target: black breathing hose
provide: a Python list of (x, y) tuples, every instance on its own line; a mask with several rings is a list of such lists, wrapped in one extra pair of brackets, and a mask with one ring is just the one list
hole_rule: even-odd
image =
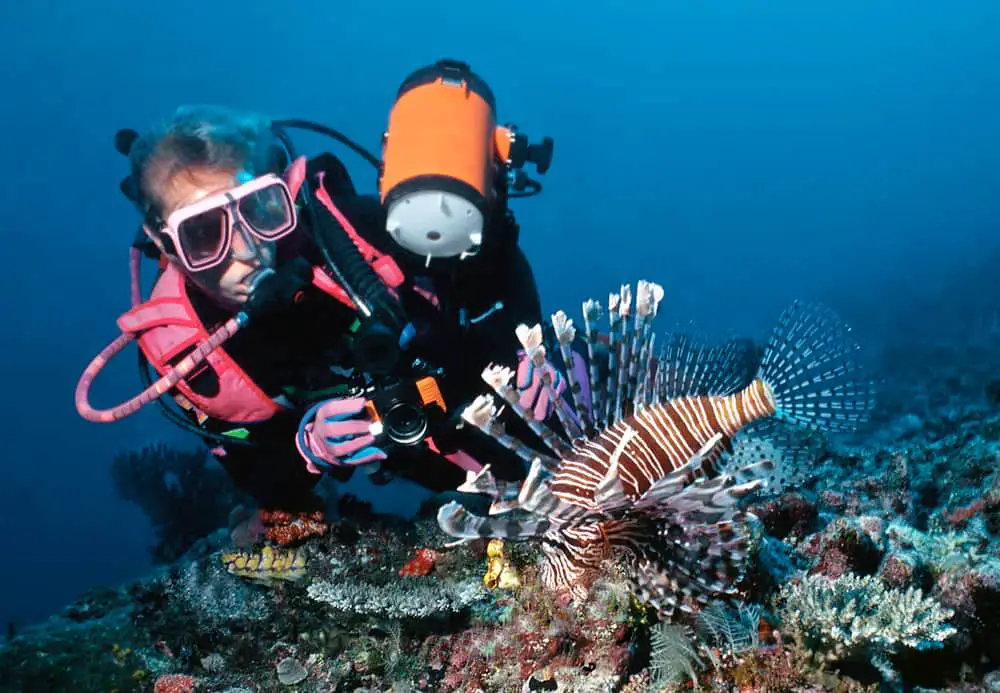
[[(361, 324), (354, 337), (354, 354), (360, 368), (373, 373), (384, 374), (392, 370), (398, 360), (400, 337), (407, 323), (402, 307), (393, 296), (344, 229), (340, 229), (333, 218), (318, 213), (307, 183), (302, 189), (306, 211), (314, 238), (327, 266), (355, 304), (362, 317)], [(276, 133), (292, 161), (296, 157), (294, 146), (283, 128), (287, 126), (317, 131), (343, 142), (375, 166), (380, 167), (378, 160), (368, 152), (333, 130), (304, 121), (284, 120), (274, 122)]]

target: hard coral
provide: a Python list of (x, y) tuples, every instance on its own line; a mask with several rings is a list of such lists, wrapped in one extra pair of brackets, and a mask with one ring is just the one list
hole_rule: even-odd
[(869, 534), (858, 523), (839, 518), (829, 524), (819, 536), (818, 542), (815, 536), (809, 540), (809, 550), (820, 559), (809, 572), (813, 574), (819, 573), (835, 578), (849, 572), (863, 575), (874, 573), (878, 568), (881, 558), (881, 551)]
[(801, 537), (810, 531), (817, 517), (817, 510), (814, 504), (798, 493), (788, 493), (778, 498), (760, 503), (751, 505), (750, 510), (753, 514), (760, 518), (768, 534), (774, 537), (782, 539), (792, 535)]
[(585, 604), (565, 607), (558, 604), (541, 588), (536, 571), (525, 570), (524, 590), (511, 599), (511, 607), (498, 622), (477, 621), (463, 632), (429, 639), (424, 642), (422, 660), (428, 661), (439, 691), (519, 691), (527, 680), (546, 670), (560, 690), (610, 690), (610, 682), (619, 680), (631, 661), (633, 632), (623, 622), (630, 608), (628, 601), (617, 596), (616, 587), (603, 579), (598, 581)]
[(925, 597), (920, 590), (911, 588), (903, 591), (888, 587), (875, 577), (846, 574), (832, 580), (822, 575), (810, 575), (783, 587), (780, 596), (783, 628), (803, 647), (825, 661), (872, 660), (896, 653), (906, 648), (922, 650), (938, 647), (957, 631), (946, 622), (953, 616), (953, 611), (942, 606), (932, 598)]
[(798, 661), (794, 651), (780, 644), (775, 647), (760, 648), (741, 657), (738, 663), (728, 674), (741, 691), (788, 691), (797, 690), (806, 683), (802, 663)]
[(964, 645), (979, 640), (983, 640), (994, 657), (1000, 653), (1000, 645), (997, 641), (994, 631), (996, 620), (1000, 614), (1000, 582), (997, 577), (980, 570), (954, 569), (937, 577), (932, 593), (943, 605), (954, 610), (955, 614), (953, 622), (962, 628), (963, 636), (967, 636), (968, 640)]
[(878, 576), (887, 584), (893, 587), (906, 587), (913, 586), (922, 572), (916, 564), (915, 559), (905, 553), (894, 553), (887, 556), (879, 567)]

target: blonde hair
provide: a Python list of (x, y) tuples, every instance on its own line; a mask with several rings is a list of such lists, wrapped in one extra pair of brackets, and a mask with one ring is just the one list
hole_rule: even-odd
[(245, 170), (255, 176), (270, 172), (279, 172), (285, 164), (287, 157), (269, 119), (259, 114), (210, 105), (178, 107), (172, 117), (148, 130), (137, 139), (130, 150), (131, 176), (138, 205), (148, 219), (161, 215), (166, 187), (179, 175), (195, 176), (204, 171), (220, 171), (235, 174)]

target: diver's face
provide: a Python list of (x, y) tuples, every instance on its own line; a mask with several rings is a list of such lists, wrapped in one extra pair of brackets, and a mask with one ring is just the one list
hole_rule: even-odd
[[(250, 287), (261, 271), (273, 268), (276, 254), (275, 243), (262, 241), (252, 236), (237, 220), (233, 229), (231, 246), (226, 260), (212, 268), (197, 272), (189, 272), (182, 269), (192, 282), (221, 304), (233, 307), (241, 306), (248, 299)], [(238, 186), (240, 182), (232, 172), (205, 169), (182, 171), (166, 181), (160, 196), (163, 207), (162, 216), (167, 219), (171, 213), (209, 196)], [(155, 235), (150, 236), (163, 252), (162, 244)]]

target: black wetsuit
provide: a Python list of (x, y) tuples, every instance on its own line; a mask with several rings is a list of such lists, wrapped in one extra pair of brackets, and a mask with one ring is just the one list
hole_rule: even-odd
[[(511, 217), (493, 219), (492, 239), (477, 257), (425, 267), (423, 261), (399, 246), (386, 234), (384, 213), (377, 197), (358, 195), (340, 161), (326, 153), (309, 162), (307, 184), (315, 185), (315, 172), (325, 170), (324, 188), (363, 238), (380, 251), (393, 257), (407, 278), (399, 293), (408, 318), (419, 330), (406, 352), (407, 363), (416, 357), (445, 373), (439, 384), (450, 413), (455, 416), (478, 395), (488, 391), (480, 372), (491, 363), (516, 365), (516, 325), (541, 323), (541, 307), (531, 267), (517, 244), (517, 228)], [(262, 316), (224, 345), (225, 350), (268, 396), (286, 395), (297, 405), (267, 421), (247, 426), (252, 445), (226, 445), (221, 461), (238, 486), (254, 497), (262, 507), (292, 511), (310, 509), (316, 500), (312, 491), (319, 477), (309, 473), (293, 442), (301, 418), (310, 405), (334, 395), (328, 389), (351, 385), (353, 376), (331, 371), (331, 365), (344, 370), (352, 368), (352, 357), (345, 338), (357, 316), (353, 310), (310, 285), (304, 298), (283, 310)], [(464, 480), (464, 472), (443, 457), (422, 447), (392, 451), (384, 467), (433, 491), (453, 490)], [(454, 444), (485, 463), (500, 477), (519, 478), (524, 472), (521, 461), (474, 428), (467, 426), (454, 432)], [(195, 310), (209, 329), (231, 317), (190, 283), (187, 289)], [(411, 288), (418, 276), (432, 280), (440, 310)], [(188, 380), (194, 390), (211, 390), (215, 381), (210, 373)], [(235, 427), (226, 422), (208, 421), (205, 429), (218, 433)], [(351, 472), (334, 470), (334, 476), (346, 480)], [(492, 310), (499, 301), (504, 306), (478, 321), (474, 320)], [(317, 214), (329, 214), (317, 201)]]

